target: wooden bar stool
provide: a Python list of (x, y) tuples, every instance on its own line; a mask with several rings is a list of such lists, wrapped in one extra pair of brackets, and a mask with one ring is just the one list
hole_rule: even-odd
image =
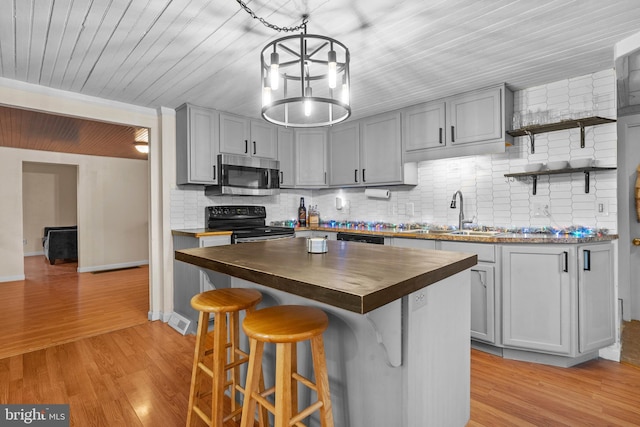
[[(240, 384), (240, 366), (249, 360), (248, 354), (239, 348), (239, 312), (245, 310), (249, 313), (253, 311), (262, 298), (261, 293), (254, 289), (228, 288), (204, 292), (194, 296), (191, 300), (192, 307), (200, 312), (197, 331), (187, 419), (187, 426), (194, 426), (197, 419), (196, 414), (210, 427), (222, 427), (224, 423), (232, 419), (238, 421), (242, 408), (236, 401), (236, 392), (245, 393)], [(211, 417), (198, 405), (199, 400), (211, 394)], [(223, 409), (225, 392), (228, 388), (231, 402), (231, 411), (225, 416)], [(205, 375), (211, 378), (212, 386), (210, 390), (203, 390), (202, 381)], [(260, 426), (264, 426), (267, 421), (266, 410), (261, 412)], [(210, 313), (214, 314), (213, 332), (208, 332)], [(206, 338), (212, 338), (213, 346), (208, 345), (211, 340)]]
[[(304, 426), (300, 421), (319, 409), (322, 427), (333, 427), (332, 409), (322, 333), (328, 328), (328, 317), (322, 310), (308, 306), (285, 305), (267, 308), (249, 313), (243, 322), (243, 329), (249, 338), (250, 344), (250, 357), (246, 382), (241, 427), (250, 427), (254, 424), (256, 403), (274, 413), (275, 427)], [(265, 342), (276, 343), (276, 360), (275, 387), (267, 390), (259, 384), (262, 372), (262, 359)], [(313, 365), (316, 384), (297, 373), (297, 342), (310, 340)], [(299, 412), (297, 399), (297, 381), (317, 392), (318, 401)], [(266, 397), (275, 392), (275, 405), (271, 404)]]

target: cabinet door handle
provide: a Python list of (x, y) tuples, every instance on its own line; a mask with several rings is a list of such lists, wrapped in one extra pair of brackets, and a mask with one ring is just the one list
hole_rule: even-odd
[(253, 141), (253, 153), (255, 156), (256, 152), (256, 143), (257, 142)]
[(441, 126), (439, 129), (439, 143), (442, 144), (443, 142), (443, 129)]
[(363, 167), (362, 174), (362, 181), (365, 182), (366, 182), (365, 175), (365, 170)]
[(283, 173), (284, 172), (280, 171), (280, 183), (283, 184)]
[(213, 180), (215, 181), (217, 179), (216, 174), (216, 165), (213, 165)]
[(328, 183), (327, 182), (327, 173), (325, 170), (324, 175), (324, 184)]
[(563, 272), (568, 272), (568, 253), (569, 252), (565, 251), (563, 253), (563, 261), (564, 265), (563, 268)]
[(249, 153), (248, 152), (248, 140), (245, 140), (245, 154)]
[(356, 168), (354, 171), (354, 179), (355, 183), (358, 183), (358, 171)]
[(455, 142), (455, 132), (453, 124), (451, 127), (451, 142)]
[(583, 253), (583, 270), (586, 271), (590, 271), (590, 250), (584, 250)]

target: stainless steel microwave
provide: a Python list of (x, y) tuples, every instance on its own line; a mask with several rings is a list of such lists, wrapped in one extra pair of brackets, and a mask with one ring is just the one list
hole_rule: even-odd
[(279, 193), (280, 184), (279, 179), (279, 161), (238, 155), (219, 154), (217, 161), (217, 175), (218, 185), (212, 186), (205, 187), (205, 195), (221, 195), (225, 194), (238, 195), (274, 195)]

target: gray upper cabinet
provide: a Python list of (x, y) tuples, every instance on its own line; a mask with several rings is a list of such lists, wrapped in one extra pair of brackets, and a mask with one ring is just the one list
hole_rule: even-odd
[(399, 111), (367, 118), (361, 121), (361, 145), (360, 149), (361, 169), (362, 185), (403, 183), (403, 163), (401, 133), (401, 117)]
[(280, 163), (280, 188), (291, 188), (295, 186), (295, 175), (294, 177), (295, 166), (294, 131), (290, 129), (279, 127), (277, 132), (278, 144), (278, 159)]
[(502, 110), (502, 88), (494, 88), (461, 95), (450, 98), (447, 103), (447, 115), (449, 119), (450, 142), (453, 147), (466, 144), (477, 143), (499, 139), (504, 139), (504, 134), (506, 130), (503, 125)]
[(183, 104), (176, 111), (176, 184), (190, 184), (213, 185), (217, 184), (217, 177), (216, 173), (218, 148), (218, 115), (216, 111), (187, 104)]
[(406, 109), (402, 111), (403, 133), (405, 148), (406, 152), (413, 152), (428, 149), (440, 149), (446, 147), (445, 121), (446, 105), (444, 101), (437, 101), (417, 105)]
[(295, 152), (296, 166), (295, 181), (297, 187), (316, 188), (327, 187), (327, 131), (324, 129), (297, 129), (295, 132)]
[(505, 152), (505, 144), (511, 144), (514, 138), (506, 133), (510, 128), (513, 105), (513, 93), (503, 84), (501, 85), (462, 94), (408, 108), (402, 111), (403, 118), (405, 161), (418, 161), (434, 159)]
[(360, 153), (360, 129), (359, 122), (351, 122), (344, 124), (336, 125), (331, 128), (329, 132), (329, 155), (330, 175), (329, 184), (332, 186), (356, 186), (361, 184)]
[(401, 117), (399, 112), (393, 112), (366, 118), (355, 122), (333, 126), (329, 132), (329, 147), (330, 185), (343, 187), (406, 184), (417, 185), (417, 167), (415, 163), (408, 165), (403, 162), (403, 154), (401, 134)]
[(220, 113), (220, 153), (244, 155), (272, 159), (277, 159), (277, 143), (276, 128), (270, 124), (256, 120), (253, 120), (243, 117), (225, 113)]

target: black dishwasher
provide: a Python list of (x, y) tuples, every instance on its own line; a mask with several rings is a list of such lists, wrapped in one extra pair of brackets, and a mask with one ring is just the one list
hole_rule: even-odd
[(384, 245), (384, 236), (350, 233), (338, 232), (337, 236), (337, 240), (359, 242), (366, 243)]

